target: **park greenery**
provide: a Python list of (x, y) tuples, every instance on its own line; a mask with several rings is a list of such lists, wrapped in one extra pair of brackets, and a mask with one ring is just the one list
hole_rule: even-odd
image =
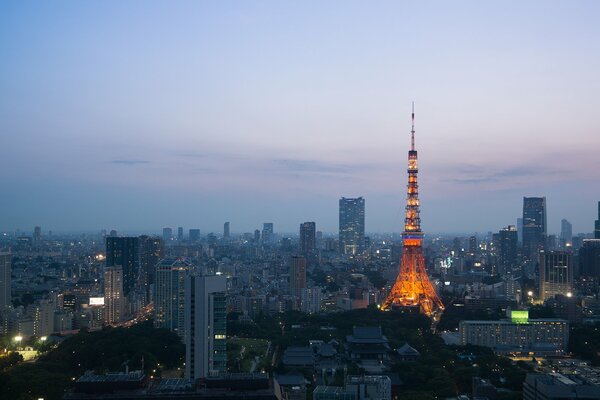
[(25, 400), (43, 398), (49, 400), (62, 398), (64, 391), (70, 387), (76, 379), (87, 371), (101, 373), (124, 370), (126, 364), (130, 370), (143, 369), (148, 373), (156, 369), (159, 374), (161, 368), (170, 369), (181, 365), (184, 358), (184, 346), (177, 335), (167, 330), (154, 328), (151, 322), (147, 321), (129, 328), (106, 328), (100, 331), (90, 332), (83, 330), (79, 333), (65, 339), (60, 345), (41, 356), (36, 362), (22, 363), (0, 371), (0, 398), (5, 399)]

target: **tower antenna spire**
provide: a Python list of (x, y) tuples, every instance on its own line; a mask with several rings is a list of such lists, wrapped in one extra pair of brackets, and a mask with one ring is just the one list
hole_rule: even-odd
[(415, 135), (414, 122), (414, 100), (412, 103), (412, 114), (411, 118), (412, 120), (411, 139), (411, 150), (415, 151), (415, 140), (414, 133)]

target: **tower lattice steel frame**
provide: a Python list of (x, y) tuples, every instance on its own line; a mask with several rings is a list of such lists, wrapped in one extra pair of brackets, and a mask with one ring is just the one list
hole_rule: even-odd
[(403, 247), (399, 273), (395, 283), (386, 299), (381, 305), (381, 310), (388, 310), (394, 307), (404, 307), (419, 306), (422, 313), (432, 317), (436, 312), (444, 311), (444, 306), (438, 296), (427, 274), (422, 249), (423, 233), (420, 226), (420, 217), (417, 176), (418, 170), (417, 153), (415, 149), (414, 110), (413, 102), (412, 117), (411, 142), (411, 149), (408, 153), (408, 174), (407, 199), (405, 221), (405, 228), (402, 234), (403, 242)]

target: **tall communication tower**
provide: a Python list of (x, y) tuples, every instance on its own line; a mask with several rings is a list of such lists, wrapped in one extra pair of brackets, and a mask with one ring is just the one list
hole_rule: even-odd
[(438, 312), (443, 311), (444, 307), (427, 275), (422, 249), (423, 233), (420, 226), (420, 217), (417, 176), (418, 171), (417, 154), (415, 147), (414, 112), (414, 104), (413, 102), (412, 115), (411, 148), (408, 154), (408, 185), (404, 232), (402, 233), (403, 243), (402, 255), (398, 277), (387, 298), (381, 305), (381, 310), (389, 310), (395, 307), (414, 307), (419, 306), (421, 312), (429, 316), (433, 316)]

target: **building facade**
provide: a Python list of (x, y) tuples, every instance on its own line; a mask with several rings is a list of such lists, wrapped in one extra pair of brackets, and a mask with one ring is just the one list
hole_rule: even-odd
[(301, 254), (305, 255), (314, 253), (316, 250), (316, 226), (315, 222), (305, 222), (300, 225), (300, 229), (299, 244)]
[(106, 267), (121, 266), (123, 277), (123, 294), (127, 297), (132, 290), (133, 291), (140, 277), (140, 262), (139, 241), (139, 237), (106, 237)]
[(187, 276), (193, 269), (193, 265), (187, 260), (180, 258), (175, 259), (174, 258), (160, 260), (155, 267), (156, 270), (155, 274), (156, 278), (154, 290), (154, 307), (153, 311), (154, 321), (154, 325), (159, 328), (164, 328), (176, 332), (180, 337), (185, 337), (185, 281)]
[(572, 295), (573, 285), (573, 268), (572, 253), (565, 251), (540, 251), (539, 279), (539, 296), (542, 301), (553, 297), (557, 294), (567, 296)]
[(533, 261), (537, 260), (537, 255), (538, 251), (544, 249), (547, 232), (546, 201), (546, 197), (524, 197), (523, 208), (523, 251), (526, 258)]
[(226, 371), (227, 358), (226, 349), (226, 291), (227, 281), (225, 276), (221, 275), (206, 276), (202, 275), (189, 275), (186, 280), (185, 307), (185, 333), (186, 355), (186, 377), (194, 381)]
[(358, 254), (364, 250), (365, 236), (365, 201), (362, 197), (354, 198), (348, 198), (342, 197), (339, 201), (339, 249), (341, 254), (352, 255)]
[(292, 256), (290, 259), (289, 280), (290, 292), (291, 295), (300, 298), (302, 293), (302, 289), (304, 289), (307, 287), (306, 276), (306, 259), (301, 256)]
[(506, 354), (545, 355), (560, 355), (566, 353), (569, 335), (569, 322), (561, 319), (529, 319), (527, 311), (512, 311), (512, 316), (510, 320), (488, 321), (462, 320), (459, 325), (459, 336), (460, 344), (464, 346), (468, 344), (493, 348), (497, 353)]
[(0, 255), (0, 312), (7, 306), (11, 306), (11, 253), (7, 252), (1, 252)]
[(124, 310), (123, 278), (123, 270), (121, 266), (116, 266), (106, 267), (104, 273), (104, 286), (105, 310), (104, 317), (106, 325), (115, 325), (122, 321)]

